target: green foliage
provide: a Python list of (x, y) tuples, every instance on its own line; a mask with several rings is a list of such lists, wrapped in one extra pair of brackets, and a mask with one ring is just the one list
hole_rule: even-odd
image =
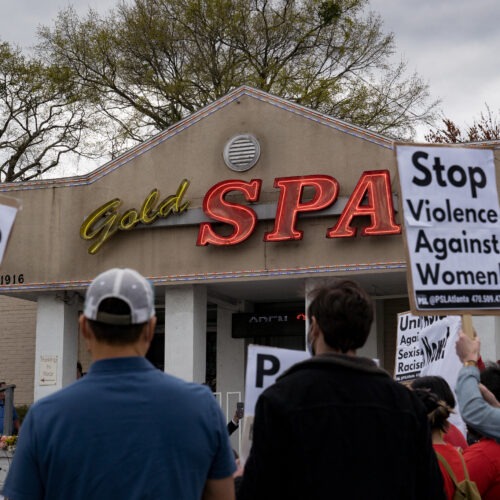
[(391, 66), (387, 60), (394, 50), (392, 35), (382, 34), (380, 17), (366, 11), (367, 0), (136, 0), (119, 5), (102, 18), (92, 11), (80, 18), (71, 7), (60, 12), (53, 26), (40, 29), (39, 57), (60, 71), (74, 86), (75, 94), (101, 115), (101, 121), (95, 121), (96, 131), (110, 138), (114, 155), (136, 142), (144, 140), (241, 85), (249, 85), (339, 118), (385, 134), (410, 138), (416, 124), (432, 117), (435, 103), (428, 104), (427, 86), (415, 75), (406, 77), (404, 64)]
[(334, 1), (330, 0), (326, 0), (320, 4), (318, 10), (318, 14), (324, 25), (328, 25), (334, 21), (339, 19), (342, 13), (342, 10), (340, 4)]

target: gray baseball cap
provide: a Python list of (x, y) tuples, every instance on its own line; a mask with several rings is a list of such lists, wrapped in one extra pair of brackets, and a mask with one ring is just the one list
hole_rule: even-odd
[[(155, 315), (154, 302), (154, 294), (152, 284), (135, 270), (127, 268), (113, 268), (98, 275), (90, 284), (86, 294), (85, 304), (83, 313), (86, 318), (107, 324), (122, 325), (128, 325), (145, 323)], [(98, 311), (102, 301), (109, 298), (121, 299), (130, 307), (130, 314), (114, 314)]]

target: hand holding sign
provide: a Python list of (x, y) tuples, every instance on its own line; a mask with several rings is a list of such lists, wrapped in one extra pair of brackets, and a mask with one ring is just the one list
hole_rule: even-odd
[(461, 331), (459, 335), (458, 339), (456, 343), (456, 352), (462, 364), (468, 361), (478, 362), (480, 355), (480, 339), (476, 336), (472, 338)]

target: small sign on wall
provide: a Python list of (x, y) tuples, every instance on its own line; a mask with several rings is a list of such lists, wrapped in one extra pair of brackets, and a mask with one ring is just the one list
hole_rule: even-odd
[(57, 355), (40, 355), (40, 369), (39, 386), (49, 386), (57, 384), (57, 365), (58, 359)]

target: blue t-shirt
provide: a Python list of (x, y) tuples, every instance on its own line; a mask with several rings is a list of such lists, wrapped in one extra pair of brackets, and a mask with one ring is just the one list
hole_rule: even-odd
[(149, 361), (140, 357), (103, 359), (94, 363), (85, 377), (52, 395), (38, 401), (30, 409), (23, 423), (16, 451), (2, 493), (11, 500), (69, 500), (152, 499), (200, 500), (207, 479), (219, 479), (231, 476), (235, 469), (235, 463), (222, 413), (211, 391), (205, 386), (186, 382), (157, 370)]
[[(5, 406), (5, 402), (1, 400), (0, 405), (0, 434), (1, 436), (4, 432), (4, 422)], [(18, 418), (18, 416), (16, 411), (14, 407), (13, 409), (13, 424)]]

